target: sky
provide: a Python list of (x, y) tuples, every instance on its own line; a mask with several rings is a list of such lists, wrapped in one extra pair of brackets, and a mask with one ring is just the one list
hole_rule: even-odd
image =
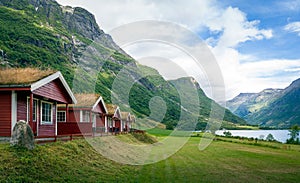
[[(121, 26), (138, 21), (151, 20), (172, 22), (181, 26), (190, 31), (204, 41), (211, 52), (214, 56), (222, 73), (225, 85), (226, 99), (231, 99), (240, 93), (253, 92), (259, 92), (267, 88), (285, 88), (294, 80), (300, 78), (300, 0), (250, 0), (219, 0), (190, 0), (186, 1), (182, 0), (173, 1), (169, 0), (160, 1), (140, 0), (113, 0), (109, 1), (99, 0), (58, 0), (58, 3), (75, 7), (78, 6), (82, 7), (94, 14), (101, 29), (108, 33)], [(205, 73), (204, 70), (195, 71), (192, 61), (177, 50), (171, 51), (170, 45), (158, 43), (156, 45), (150, 42), (135, 44), (134, 45), (121, 47), (138, 61), (152, 60), (145, 58), (157, 57), (158, 69), (162, 73), (165, 71), (160, 69), (158, 60), (164, 60), (173, 61), (180, 67), (184, 69), (193, 70), (190, 75), (194, 76), (198, 73)], [(204, 90), (210, 97), (209, 90)], [(173, 79), (171, 74), (168, 79)]]

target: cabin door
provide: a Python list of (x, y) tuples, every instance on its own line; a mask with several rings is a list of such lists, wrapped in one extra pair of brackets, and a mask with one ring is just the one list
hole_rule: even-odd
[(115, 122), (116, 132), (120, 132), (121, 130), (121, 121), (120, 120), (116, 120)]

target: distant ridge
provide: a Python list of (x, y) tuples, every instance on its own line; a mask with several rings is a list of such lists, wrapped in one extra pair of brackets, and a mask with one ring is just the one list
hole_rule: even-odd
[(271, 89), (273, 88), (266, 89), (258, 93), (240, 94), (232, 100), (227, 101), (227, 107), (235, 114), (246, 120), (250, 124), (258, 125), (266, 127), (281, 128), (288, 128), (295, 124), (300, 125), (300, 79), (297, 79), (290, 84), (287, 88), (283, 89)]

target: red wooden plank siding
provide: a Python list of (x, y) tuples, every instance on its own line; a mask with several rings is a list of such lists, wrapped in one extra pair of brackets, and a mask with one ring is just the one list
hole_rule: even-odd
[(57, 101), (64, 103), (72, 103), (72, 101), (63, 85), (60, 81), (59, 79), (55, 79), (55, 80), (33, 91), (33, 94), (41, 96)]
[(61, 122), (63, 123), (58, 123), (58, 135), (73, 134), (79, 134), (92, 133), (92, 123), (83, 123), (65, 122)]
[(104, 113), (104, 109), (100, 106), (100, 102), (94, 109), (93, 112), (102, 113)]
[(27, 121), (27, 98), (26, 94), (25, 94), (22, 92), (18, 92), (17, 95), (17, 121), (22, 120)]
[(80, 110), (69, 110), (69, 121), (67, 122), (80, 122)]
[(119, 129), (120, 132), (121, 130), (121, 121), (119, 120), (115, 120), (115, 127)]
[[(53, 136), (57, 134), (55, 134), (56, 120), (56, 106), (54, 103), (52, 106), (53, 117), (52, 115), (52, 124), (41, 124), (41, 120), (40, 122), (38, 126), (38, 136)], [(41, 119), (41, 117), (39, 118)], [(40, 108), (39, 109), (40, 111)]]
[(0, 136), (7, 136), (7, 137), (11, 136), (11, 99), (11, 92), (0, 91)]
[(97, 114), (96, 121), (96, 126), (99, 127), (104, 127), (105, 126), (105, 122), (104, 121), (99, 114), (98, 116)]

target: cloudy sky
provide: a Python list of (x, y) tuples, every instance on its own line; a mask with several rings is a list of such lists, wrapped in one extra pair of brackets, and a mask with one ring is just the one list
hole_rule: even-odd
[[(228, 99), (232, 98), (242, 92), (258, 92), (266, 88), (282, 88), (286, 87), (294, 80), (300, 77), (300, 0), (274, 0), (270, 1), (252, 0), (224, 0), (220, 1), (212, 0), (193, 0), (185, 1), (181, 0), (175, 1), (167, 0), (161, 1), (139, 0), (113, 0), (109, 1), (101, 0), (57, 0), (62, 5), (78, 6), (83, 7), (94, 14), (101, 29), (108, 33), (112, 30), (122, 25), (138, 21), (151, 20), (168, 21), (182, 26), (189, 30), (204, 40), (215, 57), (221, 69), (225, 83), (226, 97)], [(125, 48), (132, 56), (138, 60), (142, 53), (141, 47), (145, 53), (145, 48), (150, 49), (151, 43)], [(177, 62), (189, 64), (182, 55), (182, 59), (177, 59)], [(167, 59), (171, 60), (177, 55), (174, 50), (174, 55)], [(170, 48), (167, 54), (172, 56)], [(151, 55), (155, 57), (159, 55)]]

